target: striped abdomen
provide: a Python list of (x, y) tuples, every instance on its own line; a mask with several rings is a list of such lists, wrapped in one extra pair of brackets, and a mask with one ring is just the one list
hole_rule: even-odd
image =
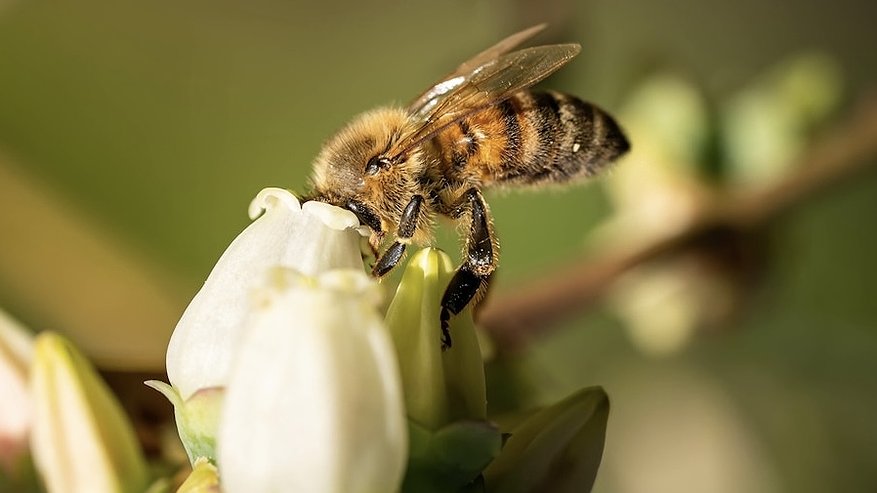
[(615, 159), (628, 150), (629, 145), (618, 125), (610, 116), (595, 106), (563, 93), (521, 91), (499, 104), (485, 109), (443, 130), (434, 140), (439, 150), (443, 173), (450, 181), (475, 183), (483, 186), (496, 185), (534, 185), (555, 182), (563, 182), (578, 177), (595, 175)]

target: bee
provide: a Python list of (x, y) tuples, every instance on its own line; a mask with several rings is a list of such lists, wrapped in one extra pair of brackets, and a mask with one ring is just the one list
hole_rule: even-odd
[[(625, 135), (613, 118), (596, 106), (561, 92), (535, 92), (528, 89), (570, 61), (580, 50), (579, 44), (557, 44), (512, 50), (546, 27), (540, 24), (510, 36), (463, 63), (405, 107), (384, 107), (361, 114), (325, 143), (312, 168), (311, 191), (304, 200), (318, 200), (350, 210), (371, 230), (369, 242), (377, 256), (372, 275), (383, 277), (401, 261), (408, 245), (429, 243), (434, 219), (438, 214), (461, 222), (465, 237), (462, 262), (443, 294), (440, 313), (443, 348), (452, 345), (447, 321), (483, 295), (498, 262), (498, 246), (489, 209), (482, 192), (493, 188), (526, 187), (573, 182), (596, 176), (630, 148)], [(379, 256), (380, 247), (391, 238), (389, 246)]]

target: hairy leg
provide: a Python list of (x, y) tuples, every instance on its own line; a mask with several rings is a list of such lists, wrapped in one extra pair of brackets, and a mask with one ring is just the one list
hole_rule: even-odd
[(451, 280), (442, 298), (440, 319), (442, 330), (442, 342), (444, 347), (450, 347), (452, 343), (449, 330), (450, 316), (459, 314), (476, 297), (480, 298), (486, 292), (490, 277), (496, 267), (498, 259), (495, 237), (492, 232), (492, 227), (488, 208), (479, 190), (473, 187), (463, 193), (442, 212), (453, 218), (458, 219), (468, 216), (470, 223), (463, 253), (464, 260)]
[(416, 231), (418, 222), (420, 216), (423, 199), (422, 195), (414, 195), (409, 202), (404, 210), (397, 229), (396, 235), (396, 239), (390, 247), (380, 256), (372, 270), (373, 275), (380, 277), (386, 274), (394, 268), (403, 257), (408, 243)]

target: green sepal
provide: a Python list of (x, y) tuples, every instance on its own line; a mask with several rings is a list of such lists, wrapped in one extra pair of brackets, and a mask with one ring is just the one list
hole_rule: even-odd
[(485, 421), (460, 421), (452, 423), (434, 432), (409, 421), (409, 463), (402, 489), (403, 493), (428, 493), (469, 492), (474, 493), (484, 491), (481, 474), (484, 469), (500, 452), (502, 445), (502, 434), (493, 424)]
[(561, 401), (532, 415), (513, 429), (500, 454), (483, 472), (489, 493), (522, 493), (550, 491), (554, 493), (587, 493), (592, 487), (601, 461), (609, 410), (609, 400), (604, 390), (598, 386), (584, 389)]
[(214, 463), (216, 462), (216, 437), (219, 421), (219, 414), (224, 394), (224, 388), (216, 387), (199, 390), (188, 399), (183, 401), (176, 388), (160, 381), (151, 380), (144, 383), (163, 394), (173, 405), (179, 435), (192, 465), (200, 458), (205, 458)]

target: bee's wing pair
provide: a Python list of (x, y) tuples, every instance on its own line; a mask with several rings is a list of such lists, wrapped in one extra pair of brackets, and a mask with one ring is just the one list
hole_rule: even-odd
[(410, 123), (398, 140), (385, 154), (392, 159), (405, 153), (448, 126), (480, 110), (503, 101), (516, 92), (531, 86), (542, 80), (565, 64), (580, 52), (579, 44), (561, 44), (531, 47), (508, 53), (512, 49), (545, 28), (545, 24), (535, 26), (510, 36), (466, 61), (453, 72), (432, 86), (414, 101), (408, 108)]

